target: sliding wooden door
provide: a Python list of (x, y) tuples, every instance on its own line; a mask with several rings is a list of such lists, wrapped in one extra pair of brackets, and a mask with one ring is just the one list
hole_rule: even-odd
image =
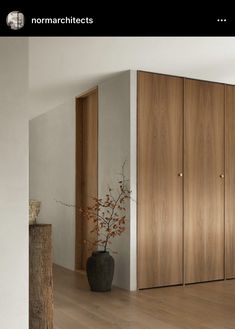
[(226, 86), (225, 121), (225, 136), (226, 140), (225, 147), (225, 156), (226, 170), (225, 174), (226, 178), (225, 201), (225, 227), (226, 231), (225, 238), (225, 254), (226, 266), (225, 268), (226, 278), (235, 278), (235, 86)]
[(92, 197), (97, 197), (98, 193), (98, 91), (96, 89), (87, 94), (78, 98), (77, 97), (76, 114), (76, 202), (77, 206), (76, 223), (76, 253), (75, 257), (76, 269), (80, 269), (85, 270), (87, 258), (90, 256), (92, 243), (97, 239), (96, 233), (89, 232), (93, 229), (93, 223), (84, 218), (79, 209), (84, 208), (91, 205)]
[(138, 288), (145, 288), (181, 284), (182, 280), (182, 185), (183, 179), (182, 174), (183, 116), (183, 79), (164, 75), (139, 72), (138, 77), (138, 207)]
[(185, 142), (184, 159), (184, 217), (185, 241), (184, 245), (185, 253), (185, 282), (188, 283), (215, 280), (224, 278), (224, 170), (224, 85), (215, 83), (205, 82), (189, 79), (185, 79), (184, 98), (185, 96), (184, 111), (184, 138)]

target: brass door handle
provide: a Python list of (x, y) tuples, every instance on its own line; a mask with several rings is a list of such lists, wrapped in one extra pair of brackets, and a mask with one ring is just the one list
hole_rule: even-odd
[(181, 172), (179, 173), (178, 174), (179, 177), (183, 177), (183, 173)]
[(224, 178), (225, 177), (224, 174), (220, 174), (220, 178)]

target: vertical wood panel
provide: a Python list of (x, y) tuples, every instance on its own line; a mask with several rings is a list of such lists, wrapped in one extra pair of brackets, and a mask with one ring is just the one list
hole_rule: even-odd
[(185, 116), (184, 120), (185, 124), (184, 134), (185, 138), (184, 169), (185, 167), (184, 192), (184, 214), (185, 236), (185, 271), (186, 283), (207, 281), (219, 279), (223, 279), (224, 275), (224, 179), (219, 176), (224, 173), (224, 85), (214, 83), (185, 79), (185, 87), (184, 91), (185, 99)]
[(183, 142), (182, 138), (183, 104), (183, 79), (156, 74), (138, 72), (138, 207), (138, 288), (145, 288), (178, 284), (182, 283), (182, 185), (183, 178), (178, 175), (182, 170), (182, 148)]
[[(83, 172), (82, 181), (83, 207), (91, 206), (93, 202), (92, 198), (97, 197), (98, 193), (98, 152), (97, 148), (98, 144), (98, 114), (97, 93), (95, 92), (84, 98), (83, 109)], [(84, 248), (82, 258), (82, 268), (85, 269), (86, 265), (87, 258), (91, 255), (92, 247), (92, 243), (95, 242), (97, 236), (95, 232), (93, 233), (89, 232), (94, 228), (94, 223), (84, 218), (83, 229)]]
[(97, 89), (77, 99), (76, 120), (76, 203), (77, 207), (76, 214), (76, 269), (80, 269), (85, 270), (86, 266), (86, 261), (91, 253), (91, 243), (96, 240), (96, 233), (90, 233), (93, 227), (93, 224), (85, 218), (84, 218), (79, 210), (80, 208), (84, 208), (91, 205), (92, 198), (98, 196), (98, 92)]
[(83, 207), (82, 192), (82, 178), (83, 156), (82, 158), (83, 152), (83, 100), (79, 97), (76, 101), (76, 207), (75, 236), (75, 269), (82, 269), (82, 253), (83, 243), (82, 224), (83, 222), (81, 212), (78, 210)]
[(226, 86), (226, 96), (225, 131), (225, 161), (226, 165), (225, 196), (225, 234), (226, 240), (225, 247), (226, 245), (225, 253), (226, 265), (226, 278), (235, 278), (235, 86)]

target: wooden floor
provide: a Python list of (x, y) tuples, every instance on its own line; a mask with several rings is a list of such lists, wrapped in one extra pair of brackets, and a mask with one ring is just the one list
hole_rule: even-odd
[(55, 329), (164, 329), (235, 329), (235, 280), (222, 281), (198, 284), (182, 287), (182, 286), (166, 288), (144, 290), (131, 293), (114, 287), (111, 292), (103, 293), (90, 292), (87, 282), (86, 277), (80, 274), (55, 266), (54, 269), (54, 292), (55, 306), (54, 317)]

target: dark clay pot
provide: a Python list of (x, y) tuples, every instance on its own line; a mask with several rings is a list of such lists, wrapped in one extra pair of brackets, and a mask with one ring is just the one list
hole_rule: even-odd
[(112, 256), (106, 251), (96, 251), (88, 258), (86, 266), (87, 275), (89, 284), (92, 291), (103, 292), (112, 290), (111, 289), (114, 271), (114, 260)]

